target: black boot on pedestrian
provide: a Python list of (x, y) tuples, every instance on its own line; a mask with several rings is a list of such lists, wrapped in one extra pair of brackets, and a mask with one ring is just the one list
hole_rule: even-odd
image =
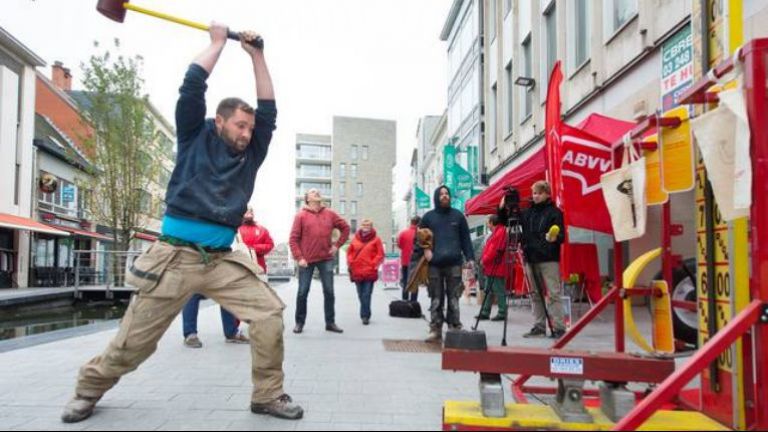
[(538, 327), (533, 327), (529, 332), (523, 335), (524, 338), (542, 338), (546, 337), (546, 330), (542, 328)]
[(336, 323), (332, 323), (330, 324), (326, 324), (326, 328), (325, 326), (326, 331), (328, 331), (336, 333), (343, 333), (343, 329), (342, 329), (335, 324)]
[(561, 338), (566, 333), (565, 330), (556, 330), (552, 332), (551, 338), (556, 339), (556, 340)]

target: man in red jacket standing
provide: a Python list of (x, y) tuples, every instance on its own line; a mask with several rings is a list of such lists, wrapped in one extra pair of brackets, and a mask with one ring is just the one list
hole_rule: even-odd
[(274, 243), (268, 230), (255, 221), (252, 208), (249, 206), (247, 211), (244, 216), (243, 224), (239, 228), (238, 232), (244, 244), (248, 249), (252, 257), (255, 258), (258, 264), (266, 274), (267, 270), (265, 256), (272, 251), (274, 247)]
[(401, 276), (402, 300), (409, 300), (414, 302), (418, 300), (418, 291), (409, 294), (406, 290), (409, 276), (409, 266), (411, 259), (417, 227), (421, 219), (419, 216), (413, 216), (410, 221), (411, 225), (399, 233), (397, 245), (401, 252), (400, 260), (401, 262)]
[[(344, 331), (335, 324), (335, 301), (333, 283), (333, 260), (336, 253), (341, 246), (345, 244), (349, 236), (350, 228), (346, 221), (340, 217), (332, 210), (325, 207), (322, 203), (322, 197), (318, 189), (309, 189), (305, 195), (305, 205), (295, 217), (289, 240), (289, 245), (293, 256), (299, 267), (299, 286), (295, 319), (296, 323), (293, 333), (302, 333), (306, 318), (307, 310), (307, 300), (314, 270), (318, 268), (323, 289), (326, 330), (337, 333)], [(332, 245), (332, 232), (334, 228), (340, 230), (340, 238)]]

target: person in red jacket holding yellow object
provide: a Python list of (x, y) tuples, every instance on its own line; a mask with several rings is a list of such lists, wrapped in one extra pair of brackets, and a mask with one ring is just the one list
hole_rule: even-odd
[(266, 274), (267, 270), (265, 256), (271, 252), (274, 248), (274, 243), (268, 230), (255, 221), (252, 208), (249, 206), (244, 216), (243, 224), (239, 228), (238, 233), (243, 243), (248, 249), (251, 255)]
[(368, 325), (371, 317), (371, 301), (373, 286), (379, 275), (378, 270), (384, 259), (384, 251), (382, 242), (373, 228), (373, 222), (369, 219), (363, 219), (360, 228), (355, 235), (347, 251), (347, 261), (351, 280), (356, 284), (360, 305), (360, 316), (364, 325)]

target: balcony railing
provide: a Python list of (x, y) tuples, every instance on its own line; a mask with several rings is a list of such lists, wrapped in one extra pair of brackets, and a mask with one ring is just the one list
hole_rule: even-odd
[(332, 152), (301, 151), (297, 151), (297, 159), (319, 160), (323, 160), (332, 161)]
[(331, 180), (332, 177), (330, 172), (325, 173), (311, 172), (307, 171), (299, 170), (297, 174), (297, 178), (308, 179)]
[(59, 215), (61, 215), (76, 218), (81, 217), (82, 211), (77, 208), (71, 208), (58, 205), (49, 202), (38, 200), (38, 209), (46, 211)]

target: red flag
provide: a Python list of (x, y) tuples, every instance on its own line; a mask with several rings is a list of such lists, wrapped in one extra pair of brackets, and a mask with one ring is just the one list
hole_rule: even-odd
[(613, 169), (611, 144), (582, 130), (563, 123), (560, 127), (559, 143), (560, 159), (561, 163), (559, 167), (561, 186), (562, 209), (569, 225), (588, 229), (609, 234), (613, 233), (610, 218), (601, 188), (600, 177)]
[(561, 64), (558, 60), (551, 71), (547, 93), (545, 120), (545, 143), (547, 158), (547, 177), (552, 189), (552, 197), (558, 207), (563, 207), (561, 168), (559, 161), (561, 161), (559, 135), (560, 137), (561, 117), (560, 84), (563, 78), (561, 70)]

